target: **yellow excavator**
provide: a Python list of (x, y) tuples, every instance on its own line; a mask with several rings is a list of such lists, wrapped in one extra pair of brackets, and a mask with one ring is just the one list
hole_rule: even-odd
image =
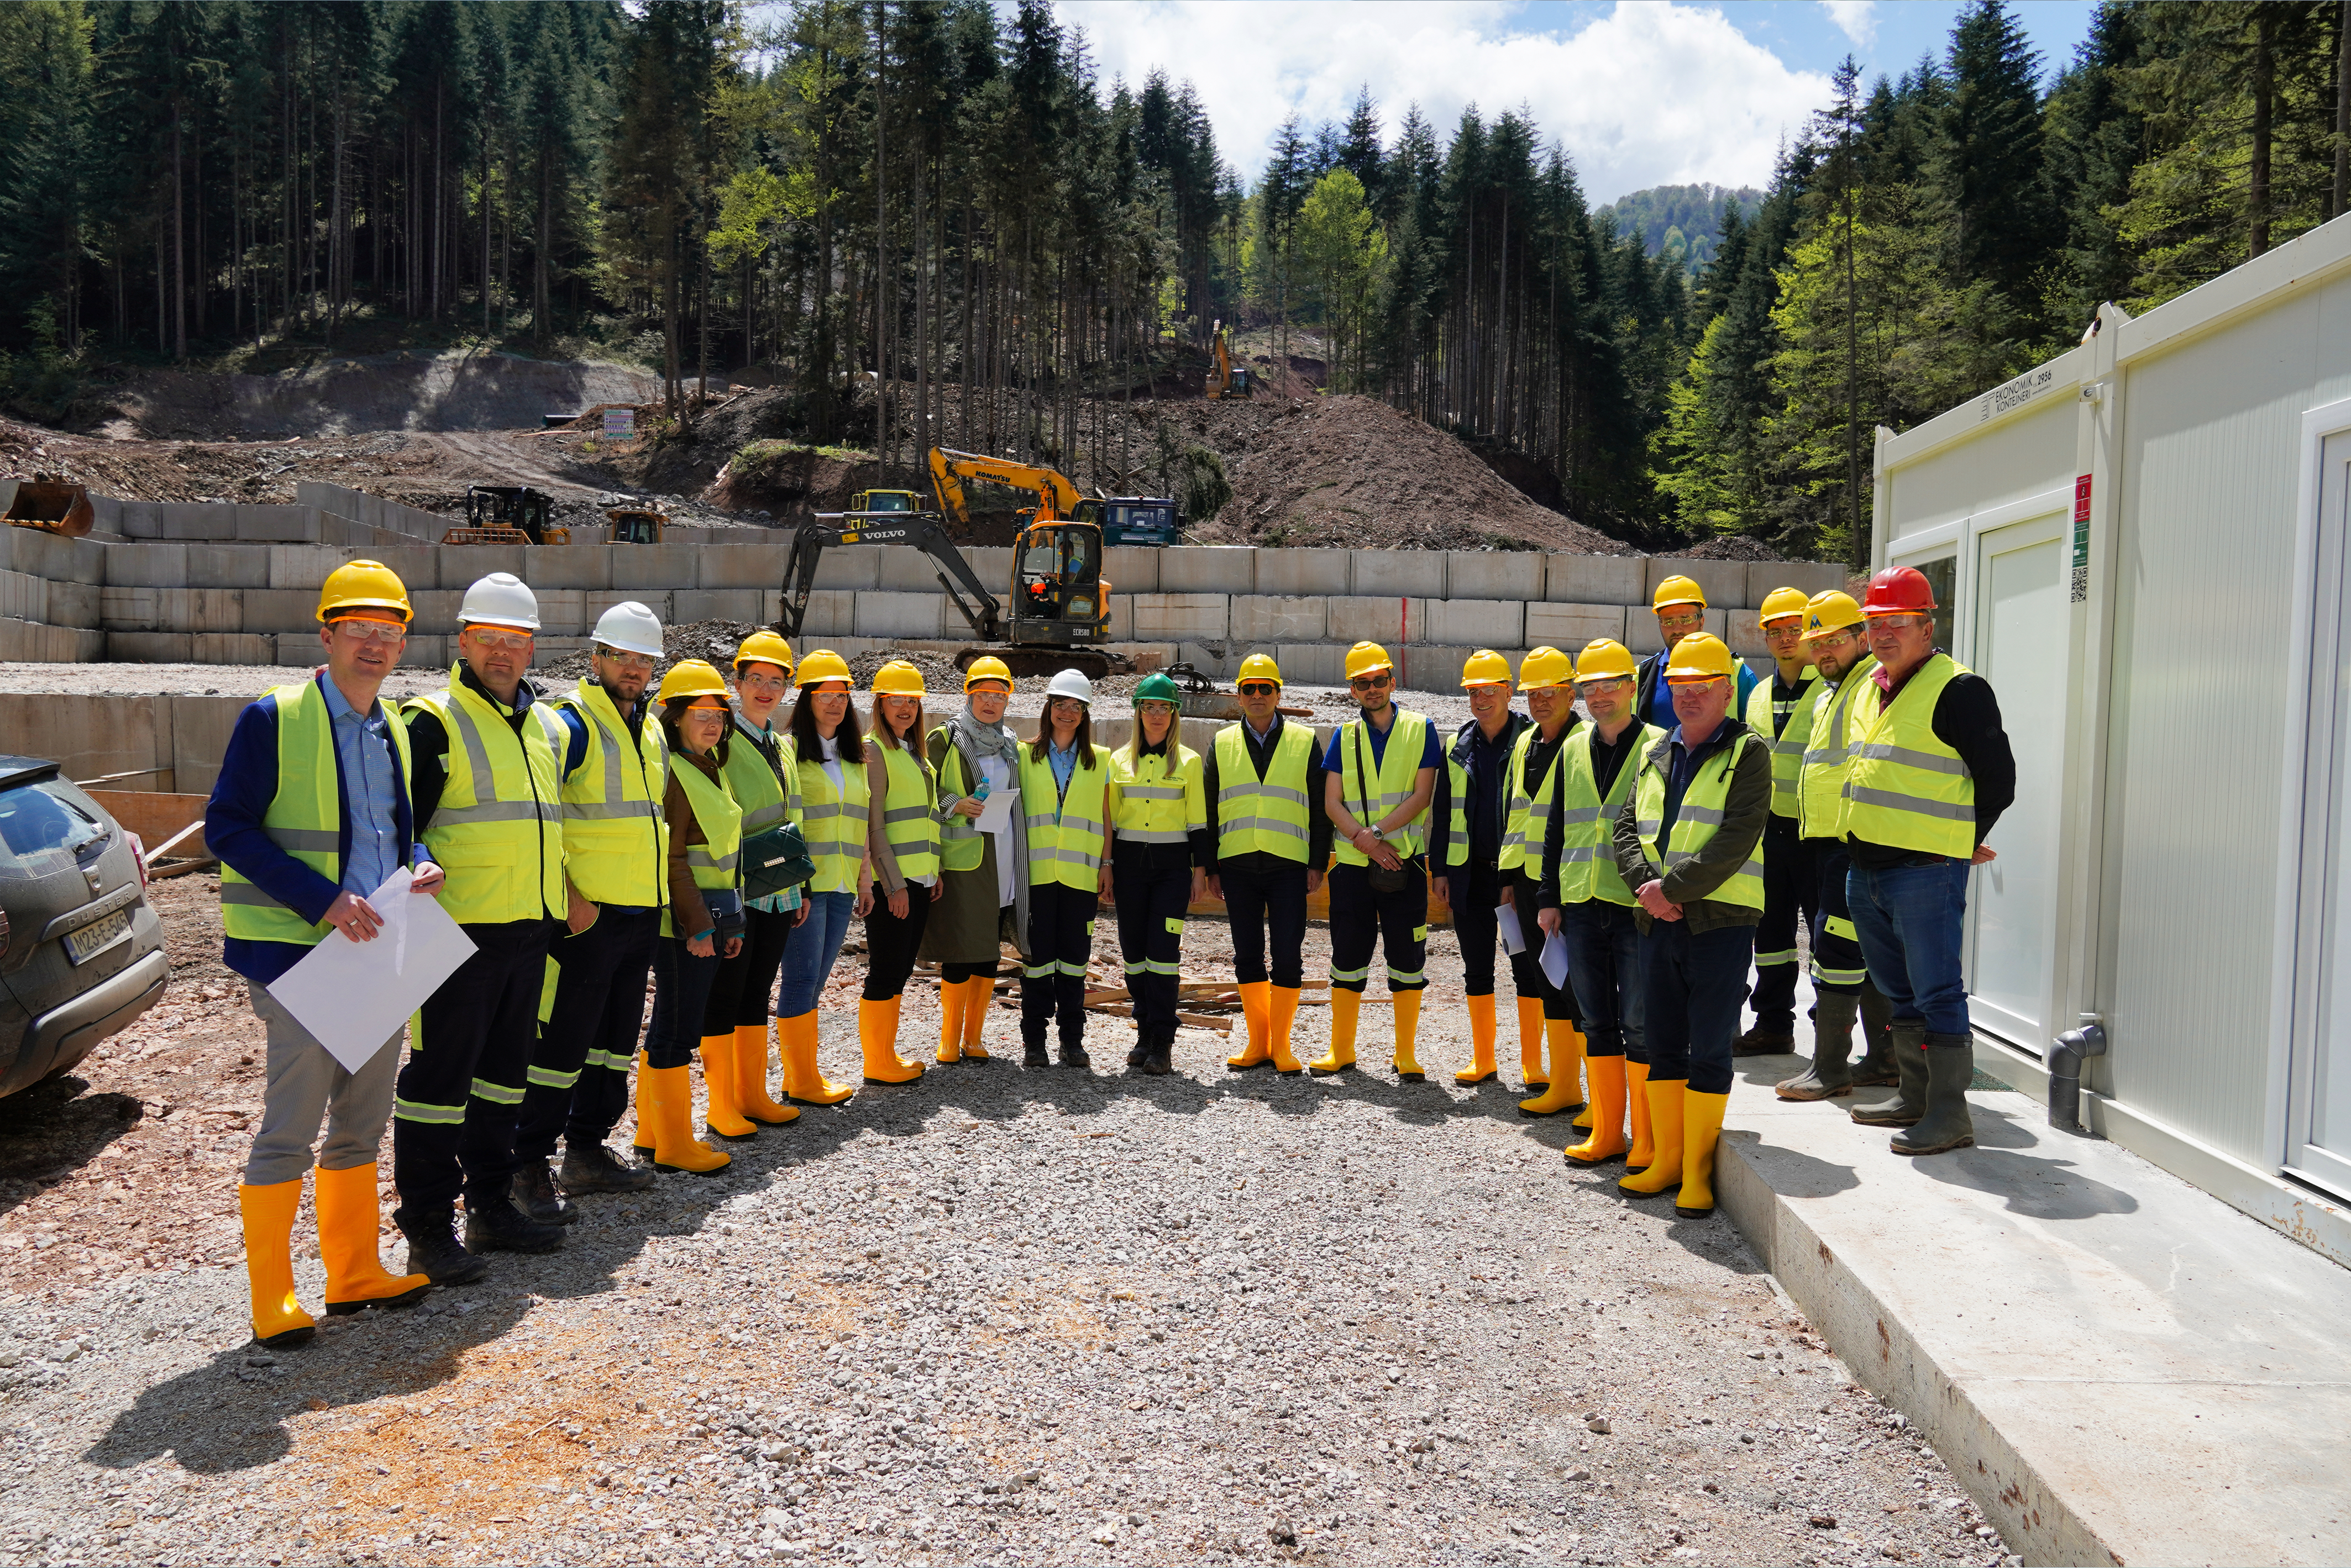
[(1230, 353), (1227, 330), (1218, 320), (1214, 326), (1212, 341), (1215, 364), (1209, 375), (1206, 390), (1208, 396), (1217, 400), (1251, 398), (1255, 389), (1250, 370), (1246, 366), (1235, 364)]

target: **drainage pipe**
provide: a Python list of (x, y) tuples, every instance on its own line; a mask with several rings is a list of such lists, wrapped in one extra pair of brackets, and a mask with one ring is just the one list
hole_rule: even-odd
[(2084, 1131), (2079, 1116), (2080, 1068), (2085, 1058), (2103, 1056), (2107, 1051), (2106, 1034), (2096, 1014), (2084, 1013), (2081, 1028), (2058, 1035), (2045, 1064), (2048, 1071), (2048, 1122), (2051, 1127), (2078, 1135)]

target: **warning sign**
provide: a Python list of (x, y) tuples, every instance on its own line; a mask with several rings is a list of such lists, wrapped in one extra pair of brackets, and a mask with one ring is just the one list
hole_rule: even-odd
[(2093, 475), (2085, 473), (2076, 477), (2073, 514), (2073, 545), (2071, 587), (2071, 600), (2074, 603), (2085, 603), (2088, 585), (2088, 546)]

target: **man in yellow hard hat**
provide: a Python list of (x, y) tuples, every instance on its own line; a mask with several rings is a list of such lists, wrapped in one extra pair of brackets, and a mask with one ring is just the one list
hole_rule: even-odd
[(1770, 744), (1773, 785), (1772, 814), (1766, 831), (1766, 905), (1757, 933), (1756, 976), (1751, 1002), (1756, 1021), (1734, 1045), (1735, 1056), (1793, 1052), (1794, 997), (1797, 971), (1796, 931), (1801, 919), (1813, 944), (1817, 943), (1818, 880), (1798, 829), (1798, 777), (1811, 722), (1812, 699), (1820, 682), (1802, 639), (1809, 598), (1801, 589), (1782, 586), (1767, 595), (1758, 615), (1760, 628), (1776, 663), (1771, 682), (1759, 682), (1747, 698), (1743, 711), (1745, 723)]
[(402, 1202), (394, 1219), (429, 1268), (451, 1264), (452, 1213), (461, 1193), (465, 1209), (465, 1251), (557, 1250), (572, 1212), (553, 1191), (541, 1160), (517, 1179), (515, 1130), (534, 1047), (550, 934), (567, 910), (559, 774), (562, 727), (528, 679), (539, 620), (535, 595), (515, 576), (499, 571), (470, 586), (458, 610), (457, 658), (446, 688), (406, 703), (419, 834), (448, 876), (442, 906), (461, 926), (475, 950), (419, 1009), (399, 1084), (394, 1123), (394, 1179)]
[(1666, 672), (1679, 722), (1642, 756), (1632, 794), (1614, 821), (1613, 842), (1618, 871), (1638, 901), (1652, 1160), (1619, 1180), (1620, 1189), (1643, 1197), (1677, 1188), (1677, 1213), (1693, 1219), (1713, 1212), (1713, 1158), (1734, 1075), (1731, 1055), (1763, 894), (1762, 837), (1771, 807), (1771, 770), (1767, 745), (1730, 712), (1737, 661), (1720, 639), (1698, 632), (1678, 642)]
[[(267, 989), (333, 929), (360, 943), (376, 940), (386, 914), (372, 898), (399, 869), (413, 865), (413, 894), (438, 895), (444, 879), (415, 838), (406, 733), (379, 701), (380, 688), (400, 659), (412, 611), (404, 586), (385, 566), (354, 560), (328, 575), (318, 607), (324, 666), (307, 679), (276, 687), (240, 712), (206, 808), (204, 839), (220, 862), (225, 964), (246, 981), (252, 1007), (266, 1027), (267, 1055), (262, 1117), (239, 1186), (255, 1338), (268, 1346), (310, 1339), (315, 1323), (296, 1298), (289, 1245), (306, 1173), (313, 1169), (327, 1311), (337, 1315), (413, 1304), (428, 1286), (426, 1275), (391, 1276), (380, 1263), (377, 1157), (400, 1066), (399, 1029), (354, 1071), (347, 1070)], [(477, 1278), (486, 1265), (470, 1259), (465, 1278)]]
[[(1291, 1050), (1291, 1033), (1303, 981), (1302, 955), (1309, 895), (1321, 888), (1331, 848), (1332, 825), (1324, 805), (1325, 772), (1311, 730), (1289, 722), (1279, 710), (1284, 679), (1274, 658), (1253, 652), (1241, 663), (1237, 690), (1244, 718), (1220, 731), (1205, 761), (1204, 785), (1213, 854), (1207, 864), (1209, 891), (1226, 903), (1248, 1034), (1245, 1050), (1227, 1059), (1228, 1068), (1245, 1070), (1270, 1064), (1281, 1075), (1302, 1071)], [(1270, 967), (1266, 950), (1270, 926)]]
[[(1704, 630), (1708, 606), (1703, 588), (1693, 577), (1677, 574), (1660, 580), (1653, 594), (1653, 610), (1663, 647), (1642, 660), (1638, 669), (1635, 715), (1646, 723), (1668, 730), (1677, 722), (1668, 684), (1663, 677), (1673, 649), (1683, 638)], [(1761, 681), (1742, 661), (1737, 666), (1733, 716), (1743, 713), (1750, 693)]]

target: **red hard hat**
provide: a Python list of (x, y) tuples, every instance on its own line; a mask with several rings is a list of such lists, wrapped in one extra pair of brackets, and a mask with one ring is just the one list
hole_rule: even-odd
[(1879, 571), (1871, 578), (1863, 608), (1865, 615), (1927, 613), (1937, 607), (1932, 587), (1922, 572), (1909, 566), (1894, 566)]

